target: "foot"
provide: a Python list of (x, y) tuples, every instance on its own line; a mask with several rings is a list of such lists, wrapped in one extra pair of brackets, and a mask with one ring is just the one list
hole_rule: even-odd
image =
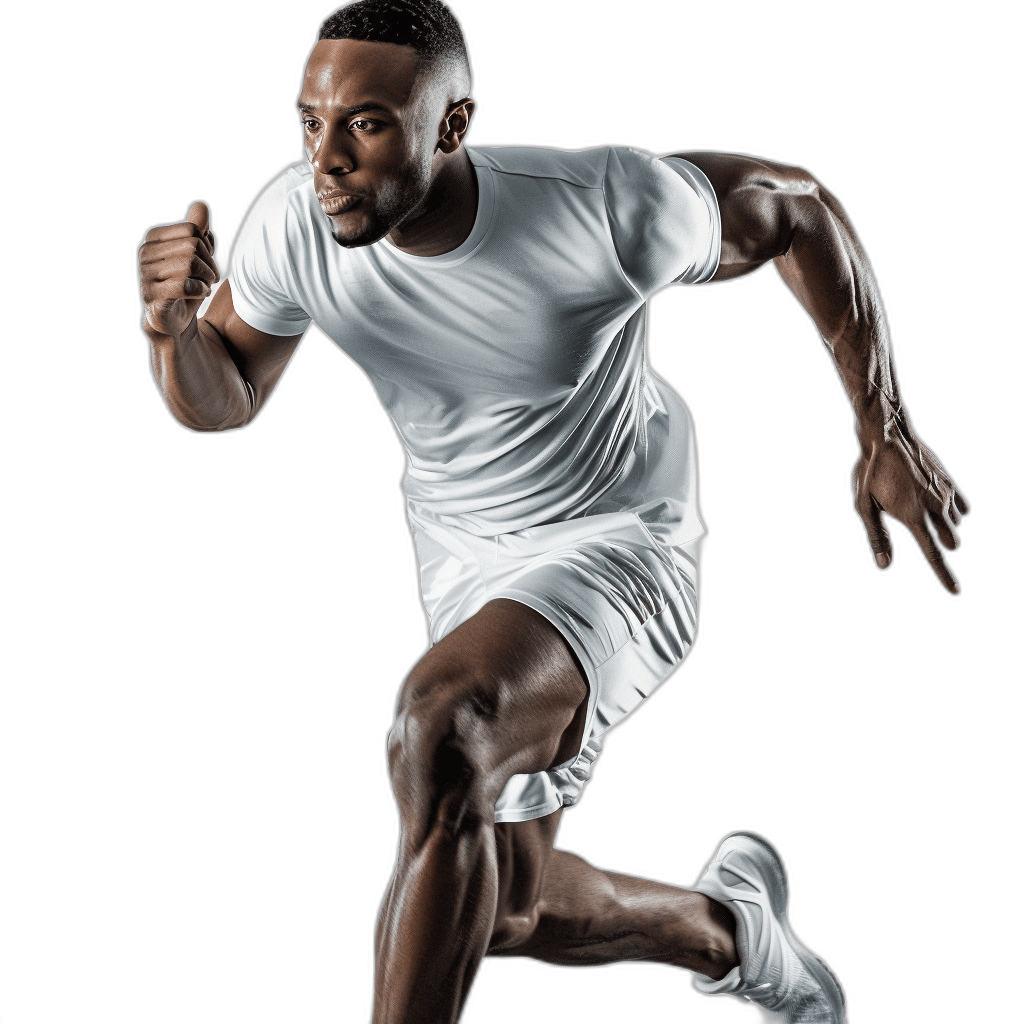
[(776, 852), (765, 840), (753, 834), (739, 832), (726, 837), (694, 889), (727, 906), (736, 919), (736, 943), (740, 965), (719, 981), (695, 976), (695, 988), (704, 993), (727, 993), (748, 999), (781, 1017), (789, 1024), (844, 1024), (844, 997), (838, 982), (825, 963), (800, 944), (791, 931), (786, 916), (788, 895), (784, 868)]

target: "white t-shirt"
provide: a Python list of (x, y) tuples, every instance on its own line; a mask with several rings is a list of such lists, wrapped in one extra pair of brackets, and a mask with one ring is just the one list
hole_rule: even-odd
[(352, 250), (336, 244), (317, 201), (309, 164), (295, 165), (274, 182), (254, 205), (234, 246), (230, 279), (235, 310), (246, 323), (267, 334), (300, 335), (312, 320), (367, 372), (405, 443), (409, 459), (404, 484), (411, 513), (485, 538), (584, 515), (644, 506), (669, 541), (680, 544), (704, 532), (697, 515), (691, 426), (683, 403), (645, 365), (646, 299), (669, 282), (706, 282), (718, 268), (721, 223), (712, 185), (698, 168), (679, 158), (660, 160), (633, 150), (614, 147), (580, 152), (514, 148), (468, 149), (480, 190), (475, 226), (462, 246), (438, 257), (412, 257), (385, 240)]

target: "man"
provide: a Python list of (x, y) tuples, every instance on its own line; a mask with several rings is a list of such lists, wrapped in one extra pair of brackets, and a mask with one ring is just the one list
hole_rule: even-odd
[(230, 275), (201, 321), (197, 310), (218, 277), (206, 209), (197, 203), (185, 223), (150, 231), (139, 260), (157, 380), (177, 419), (199, 431), (243, 426), (260, 410), (312, 319), (370, 375), (409, 450), (406, 494), (434, 645), (405, 681), (388, 750), (403, 825), (398, 864), (383, 905), (377, 939), (377, 1022), (455, 1021), (483, 954), (527, 955), (567, 965), (645, 958), (694, 969), (701, 989), (746, 996), (794, 1021), (842, 1021), (842, 993), (824, 964), (794, 939), (785, 920), (785, 875), (771, 846), (749, 834), (728, 837), (692, 891), (602, 872), (552, 846), (562, 807), (577, 801), (606, 730), (635, 708), (683, 659), (695, 632), (697, 518), (691, 433), (684, 406), (644, 365), (645, 300), (663, 285), (739, 277), (772, 259), (827, 341), (854, 406), (862, 450), (856, 477), (857, 505), (880, 567), (891, 559), (883, 509), (909, 526), (944, 585), (957, 588), (928, 529), (953, 548), (953, 528), (967, 505), (909, 426), (891, 370), (886, 326), (872, 273), (839, 204), (806, 172), (744, 157), (691, 153), (658, 161), (634, 151), (466, 150), (465, 138), (473, 112), (468, 61), (458, 24), (437, 0), (365, 0), (327, 19), (307, 67), (299, 105), (309, 163), (289, 170), (258, 200), (238, 239)]

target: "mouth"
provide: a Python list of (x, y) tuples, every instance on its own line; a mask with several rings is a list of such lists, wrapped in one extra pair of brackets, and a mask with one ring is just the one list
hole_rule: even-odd
[(329, 216), (337, 215), (351, 210), (361, 201), (361, 197), (343, 193), (337, 189), (328, 189), (317, 194), (317, 198), (323, 212)]

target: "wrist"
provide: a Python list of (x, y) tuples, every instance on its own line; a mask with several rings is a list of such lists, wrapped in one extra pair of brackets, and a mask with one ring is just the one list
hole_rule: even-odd
[(183, 341), (187, 341), (192, 337), (198, 334), (198, 318), (195, 314), (189, 323), (183, 328), (179, 334), (168, 333), (156, 328), (149, 322), (148, 317), (143, 318), (142, 329), (153, 345), (175, 345)]
[(868, 451), (878, 443), (891, 440), (896, 435), (908, 435), (910, 431), (909, 422), (898, 399), (878, 390), (873, 390), (871, 394), (854, 403), (857, 425), (857, 435), (863, 450)]

